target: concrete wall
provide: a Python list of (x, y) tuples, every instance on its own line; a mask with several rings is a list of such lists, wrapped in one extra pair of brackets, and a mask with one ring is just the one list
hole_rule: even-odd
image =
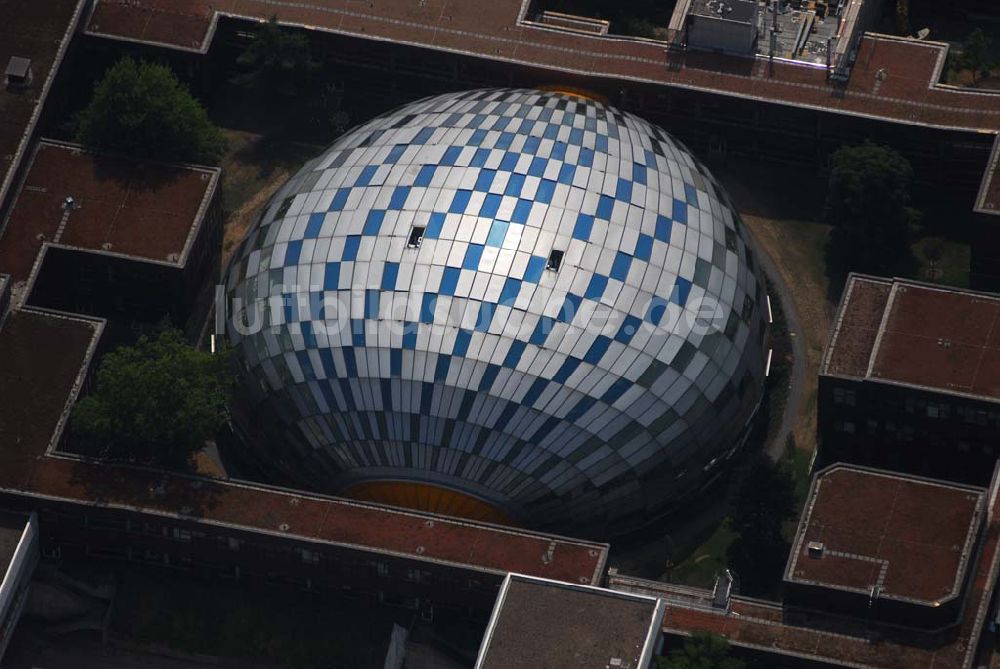
[(688, 25), (687, 44), (690, 49), (719, 50), (729, 53), (751, 55), (755, 52), (755, 44), (757, 36), (756, 23), (756, 18), (748, 24), (719, 18), (692, 15), (688, 19)]
[(996, 436), (1000, 426), (1000, 404), (889, 384), (859, 381), (820, 375), (818, 405), (818, 433), (820, 444), (817, 466), (845, 462), (982, 486), (988, 485), (1000, 447)]
[(0, 660), (1, 660), (25, 605), (31, 578), (39, 558), (39, 543), (40, 539), (37, 516), (33, 514), (27, 518), (26, 527), (5, 575), (0, 583)]
[[(2, 493), (0, 503), (10, 509), (37, 509), (41, 532), (41, 550), (66, 559), (85, 557), (124, 560), (172, 568), (212, 577), (283, 584), (304, 589), (334, 590), (348, 596), (364, 597), (414, 610), (442, 606), (470, 611), (488, 612), (494, 603), (503, 575), (492, 571), (326, 543), (122, 509), (115, 509)], [(197, 515), (199, 500), (191, 499), (192, 513)], [(84, 485), (102, 485), (99, 480)]]

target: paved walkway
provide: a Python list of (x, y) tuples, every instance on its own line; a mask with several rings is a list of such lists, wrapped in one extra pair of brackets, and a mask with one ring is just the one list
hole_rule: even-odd
[(805, 384), (808, 362), (800, 316), (794, 299), (791, 292), (765, 246), (760, 243), (748, 225), (743, 227), (753, 241), (758, 252), (757, 257), (770, 282), (772, 303), (778, 300), (785, 316), (793, 354), (792, 368), (789, 378), (787, 395), (779, 426), (770, 436), (765, 449), (772, 460), (777, 461), (784, 455), (789, 435), (793, 434), (802, 414)]

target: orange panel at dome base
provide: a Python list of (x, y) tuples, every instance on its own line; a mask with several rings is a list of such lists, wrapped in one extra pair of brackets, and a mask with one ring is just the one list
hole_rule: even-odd
[(598, 93), (581, 88), (572, 86), (558, 85), (543, 85), (537, 87), (538, 90), (565, 95), (579, 97), (585, 99), (599, 102), (606, 105), (610, 103), (607, 97)]
[(357, 484), (347, 489), (343, 494), (352, 499), (390, 505), (468, 519), (506, 525), (515, 525), (510, 516), (500, 509), (480, 499), (458, 491), (430, 484), (399, 481), (371, 481)]

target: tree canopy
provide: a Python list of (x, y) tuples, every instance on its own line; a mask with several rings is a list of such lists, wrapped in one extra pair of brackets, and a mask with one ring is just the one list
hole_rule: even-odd
[(237, 63), (244, 71), (231, 79), (232, 83), (259, 91), (266, 96), (264, 102), (272, 100), (274, 95), (287, 98), (297, 96), (309, 80), (311, 74), (319, 69), (319, 64), (311, 56), (308, 38), (300, 32), (286, 29), (279, 25), (276, 16), (272, 16), (259, 30), (255, 39), (237, 59)]
[(77, 139), (89, 148), (119, 153), (135, 158), (215, 164), (221, 157), (225, 144), (221, 133), (210, 121), (205, 111), (169, 68), (158, 64), (124, 58), (108, 69), (96, 87), (91, 101), (81, 114)]
[(673, 650), (668, 656), (657, 658), (657, 669), (744, 669), (745, 665), (741, 660), (729, 656), (729, 643), (724, 637), (706, 632), (695, 632), (689, 639), (685, 640), (683, 647)]
[(785, 564), (790, 546), (784, 535), (784, 522), (795, 513), (794, 483), (786, 471), (773, 463), (765, 455), (757, 455), (743, 471), (734, 496), (730, 525), (739, 535), (727, 551), (727, 563), (739, 575), (741, 592), (753, 596), (770, 594), (779, 579)]
[(74, 428), (87, 445), (107, 457), (142, 463), (182, 466), (216, 434), (224, 422), (224, 406), (229, 390), (228, 358), (223, 354), (214, 355), (189, 346), (177, 330), (166, 330), (154, 339), (142, 337), (135, 346), (120, 348), (104, 356), (97, 373), (95, 391), (78, 402), (74, 412)]
[(961, 66), (970, 70), (972, 75), (972, 84), (977, 84), (979, 76), (988, 76), (994, 64), (990, 54), (992, 40), (981, 27), (976, 27), (969, 35), (963, 44), (961, 57), (958, 62)]
[(889, 275), (910, 273), (914, 264), (911, 248), (911, 226), (917, 221), (918, 215), (909, 205), (913, 172), (909, 162), (894, 150), (870, 143), (853, 147), (843, 147), (833, 154), (824, 212), (825, 221), (834, 226), (826, 247), (827, 267), (832, 278), (841, 279), (850, 271)]

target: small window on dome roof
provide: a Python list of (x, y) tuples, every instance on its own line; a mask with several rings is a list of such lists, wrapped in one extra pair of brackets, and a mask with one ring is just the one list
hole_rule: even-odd
[(413, 226), (408, 241), (408, 247), (413, 248), (419, 248), (423, 240), (426, 228), (423, 226)]
[(547, 260), (546, 269), (549, 270), (558, 272), (561, 266), (563, 260), (564, 252), (560, 250), (552, 250)]

